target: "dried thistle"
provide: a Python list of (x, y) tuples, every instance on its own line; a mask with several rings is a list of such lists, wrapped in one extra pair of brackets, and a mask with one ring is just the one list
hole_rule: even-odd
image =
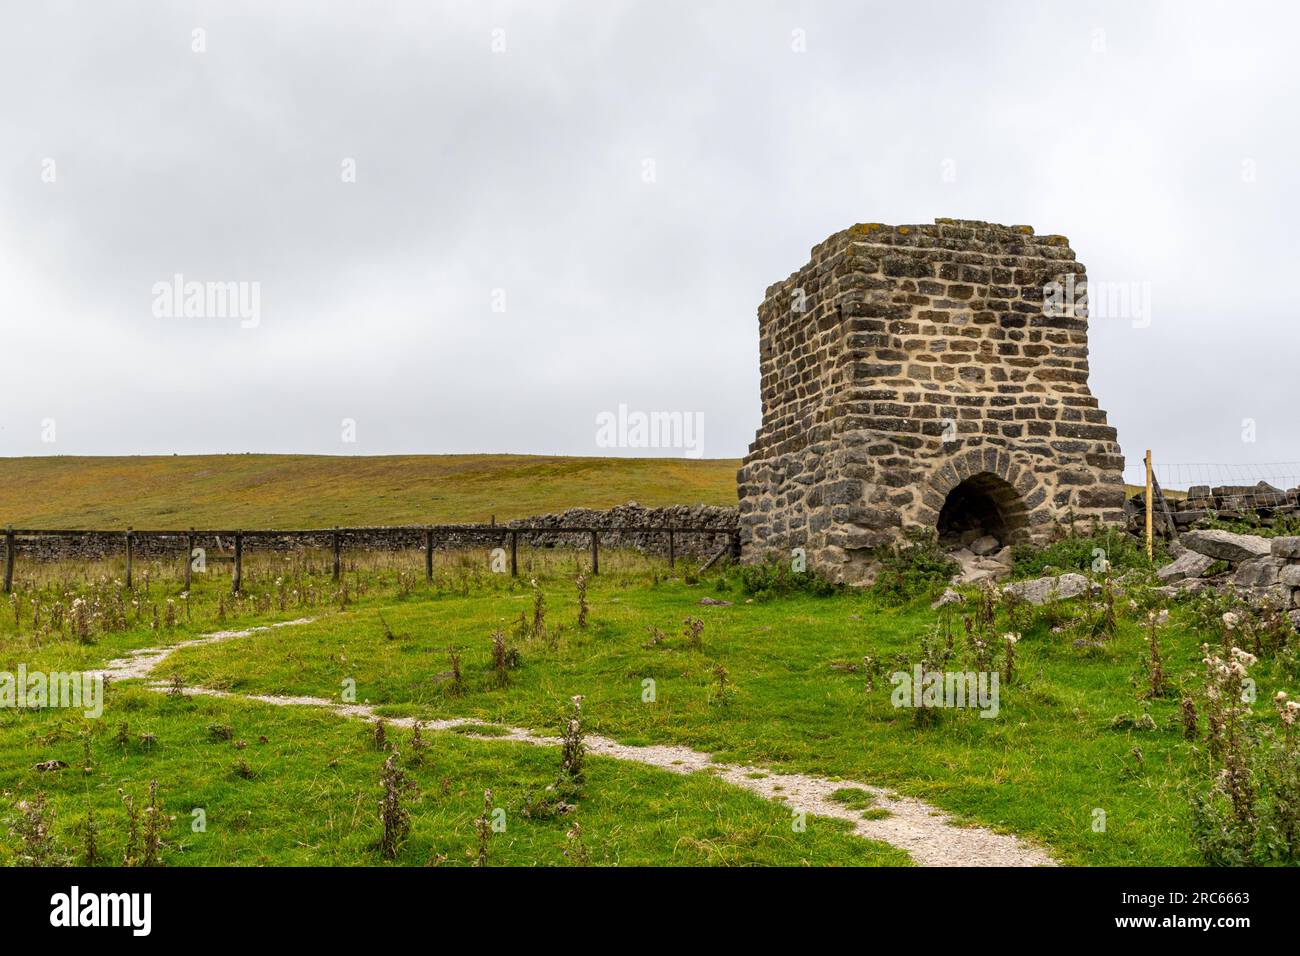
[(45, 866), (56, 865), (59, 861), (59, 855), (51, 833), (54, 816), (53, 810), (47, 810), (45, 792), (38, 792), (33, 799), (17, 801), (18, 816), (10, 823), (10, 829), (19, 844), (16, 854), (17, 863), (22, 866)]
[(459, 694), (463, 692), (463, 679), (461, 669), (461, 656), (459, 648), (450, 646), (447, 650), (450, 659), (452, 688), (454, 693)]
[(381, 786), (380, 815), (382, 827), (381, 852), (386, 859), (395, 859), (400, 846), (409, 834), (409, 814), (402, 805), (402, 796), (408, 785), (404, 774), (397, 764), (399, 754), (394, 750), (385, 761), (381, 773)]
[(491, 819), (493, 811), (493, 797), (491, 789), (485, 789), (484, 795), (483, 811), (476, 821), (475, 826), (478, 844), (476, 866), (482, 867), (487, 865), (489, 844), (492, 833)]
[(578, 608), (577, 626), (586, 629), (589, 611), (588, 598), (588, 581), (585, 573), (579, 573), (575, 580), (577, 594)]
[(562, 736), (561, 782), (580, 785), (584, 778), (584, 759), (586, 751), (582, 721), (581, 705), (583, 697), (579, 695), (571, 698), (573, 706), (573, 713), (566, 722)]
[(1199, 736), (1198, 716), (1195, 702), (1190, 698), (1184, 698), (1181, 703), (1181, 715), (1183, 726), (1184, 738), (1189, 741), (1196, 741)]
[(728, 704), (732, 691), (732, 686), (729, 680), (729, 673), (723, 664), (719, 663), (713, 668), (712, 673), (717, 684), (715, 695), (710, 703)]
[(582, 838), (582, 830), (580, 825), (576, 820), (565, 834), (566, 840), (565, 857), (578, 866), (590, 866), (590, 857)]
[(127, 837), (122, 860), (122, 865), (126, 867), (132, 867), (137, 865), (138, 857), (139, 829), (139, 818), (133, 795), (125, 794), (119, 787), (119, 792), (126, 807), (128, 824)]
[(150, 781), (149, 790), (149, 802), (145, 810), (145, 815), (143, 839), (143, 855), (140, 865), (146, 867), (154, 867), (161, 864), (160, 850), (161, 846), (161, 839), (160, 835), (162, 818), (162, 812), (157, 800), (157, 779)]
[(98, 831), (94, 816), (93, 808), (88, 807), (86, 816), (80, 828), (82, 840), (82, 864), (87, 867), (93, 867), (99, 862)]
[(418, 766), (422, 765), (424, 757), (424, 752), (429, 746), (422, 736), (422, 722), (418, 720), (413, 724), (413, 729), (411, 743), (411, 756), (409, 761), (412, 766)]
[(545, 597), (535, 578), (530, 580), (533, 593), (533, 614), (530, 635), (535, 638), (545, 635), (545, 618), (546, 610)]
[(509, 682), (509, 677), (507, 669), (507, 657), (506, 638), (504, 632), (499, 629), (492, 633), (493, 660), (498, 686), (503, 687), (507, 686)]

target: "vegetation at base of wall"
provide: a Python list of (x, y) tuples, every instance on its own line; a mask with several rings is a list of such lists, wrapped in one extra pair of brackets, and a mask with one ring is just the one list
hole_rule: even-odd
[(907, 531), (903, 543), (877, 550), (876, 557), (881, 569), (870, 591), (878, 598), (886, 603), (903, 604), (922, 596), (928, 596), (942, 589), (959, 569), (957, 564), (940, 548), (935, 532), (925, 529), (912, 529)]
[(1072, 533), (1045, 546), (1019, 545), (1013, 547), (1012, 579), (1030, 578), (1060, 572), (1101, 573), (1104, 569), (1104, 562), (1108, 562), (1112, 575), (1132, 570), (1152, 571), (1169, 560), (1165, 542), (1156, 538), (1154, 561), (1146, 557), (1145, 543), (1141, 538), (1118, 529), (1097, 530), (1087, 533)]
[(1201, 528), (1225, 530), (1233, 533), (1246, 534), (1268, 538), (1277, 537), (1300, 536), (1300, 515), (1292, 514), (1276, 515), (1266, 520), (1256, 512), (1248, 512), (1239, 518), (1231, 519), (1220, 518), (1216, 513), (1211, 512), (1196, 523), (1196, 527)]
[(771, 555), (764, 563), (745, 565), (739, 569), (740, 585), (743, 593), (757, 600), (767, 600), (777, 596), (805, 593), (817, 596), (831, 596), (842, 588), (811, 569), (797, 571), (792, 566), (792, 562)]

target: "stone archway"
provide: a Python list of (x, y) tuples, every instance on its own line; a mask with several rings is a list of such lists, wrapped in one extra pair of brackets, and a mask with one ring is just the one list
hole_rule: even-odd
[(948, 493), (936, 520), (936, 529), (941, 546), (948, 549), (968, 545), (977, 540), (991, 537), (997, 541), (999, 547), (1014, 543), (1023, 538), (1028, 526), (1028, 515), (1023, 498), (1008, 482), (989, 472), (981, 472), (961, 481)]
[(921, 505), (916, 515), (917, 522), (944, 537), (972, 538), (972, 531), (981, 530), (998, 539), (1000, 545), (1019, 544), (1031, 540), (1037, 527), (1042, 527), (1048, 515), (1044, 510), (1047, 494), (1030, 470), (1013, 463), (1006, 452), (992, 449), (972, 449), (952, 457), (934, 472), (922, 488)]

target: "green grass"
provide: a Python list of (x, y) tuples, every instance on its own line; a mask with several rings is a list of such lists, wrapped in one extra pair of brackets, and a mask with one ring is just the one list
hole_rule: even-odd
[[(98, 722), (84, 722), (56, 712), (6, 712), (0, 722), (0, 780), (8, 807), (41, 791), (53, 813), (55, 839), (63, 852), (78, 858), (86, 844), (79, 829), (93, 807), (103, 864), (119, 864), (126, 843), (127, 817), (120, 789), (144, 806), (150, 779), (156, 779), (165, 816), (163, 861), (169, 865), (379, 865), (379, 773), (385, 754), (376, 751), (367, 725), (310, 709), (293, 709), (211, 698), (176, 699), (139, 689), (115, 689), (111, 715)], [(557, 750), (436, 735), (419, 766), (405, 768), (416, 789), (404, 798), (411, 816), (410, 835), (394, 862), (399, 865), (467, 864), (478, 854), (474, 822), (482, 810), (484, 789), (492, 789), (494, 805), (505, 809), (505, 832), (492, 834), (489, 865), (563, 865), (574, 862), (568, 831), (578, 822), (589, 863), (600, 865), (907, 865), (905, 853), (849, 834), (844, 821), (811, 817), (804, 832), (792, 830), (790, 811), (701, 774), (683, 776), (590, 756), (584, 793), (573, 813), (545, 821), (519, 813), (527, 797), (556, 779)], [(93, 736), (91, 772), (84, 773), (83, 734), (89, 724)], [(390, 729), (389, 740), (409, 755), (410, 732)], [(234, 730), (232, 740), (215, 740), (206, 728), (217, 722)], [(38, 772), (33, 765), (55, 758), (69, 763), (67, 770)], [(14, 840), (0, 840), (0, 864), (13, 863)], [(119, 723), (127, 722), (129, 742), (123, 747), (114, 740)], [(242, 758), (253, 773), (249, 780), (233, 769)], [(195, 809), (204, 813), (205, 831), (194, 832)], [(151, 734), (156, 742), (142, 745), (140, 734)]]
[[(567, 624), (556, 649), (536, 640), (522, 643), (523, 664), (506, 689), (497, 689), (489, 672), (489, 634), (532, 606), (528, 589), (405, 603), (384, 612), (407, 641), (385, 641), (375, 613), (361, 610), (241, 643), (194, 649), (169, 661), (161, 671), (245, 693), (307, 693), (332, 698), (346, 677), (357, 681), (357, 696), (393, 715), (458, 716), (555, 732), (569, 696), (582, 693), (589, 729), (632, 744), (684, 744), (728, 760), (885, 785), (932, 801), (961, 817), (1035, 838), (1072, 863), (1168, 865), (1196, 863), (1187, 835), (1187, 808), (1182, 788), (1192, 777), (1192, 755), (1177, 726), (1177, 698), (1140, 704), (1143, 640), (1137, 623), (1122, 619), (1118, 636), (1101, 649), (1074, 649), (1070, 637), (1051, 633), (1052, 617), (1043, 614), (1018, 644), (1018, 684), (1003, 689), (1001, 716), (989, 721), (970, 711), (947, 712), (935, 727), (922, 728), (891, 705), (888, 681), (867, 693), (864, 676), (832, 665), (911, 652), (936, 616), (923, 605), (891, 610), (860, 594), (821, 598), (799, 596), (728, 607), (698, 606), (708, 590), (674, 581), (650, 585), (602, 578), (592, 587), (593, 626), (579, 633), (569, 581), (545, 582), (550, 622)], [(1182, 614), (1163, 636), (1165, 667), (1175, 685), (1191, 693), (1199, 672), (1199, 637)], [(455, 696), (433, 677), (448, 668), (445, 646), (462, 646), (468, 692)], [(1154, 732), (1111, 730), (1115, 716), (1148, 708), (1158, 726)], [(688, 615), (705, 620), (702, 650), (689, 650), (679, 623)], [(715, 702), (714, 666), (724, 664), (735, 690), (725, 705)], [(671, 635), (666, 647), (645, 649), (647, 624)], [(1286, 682), (1261, 668), (1261, 702)], [(1092, 832), (1093, 809), (1107, 811), (1107, 832)], [(655, 680), (656, 702), (642, 703), (644, 679)]]
[[(984, 720), (972, 711), (946, 711), (935, 726), (917, 726), (910, 711), (893, 708), (887, 676), (868, 691), (864, 655), (894, 671), (938, 620), (925, 601), (894, 608), (865, 593), (772, 595), (749, 603), (734, 572), (693, 583), (646, 558), (610, 552), (590, 584), (591, 626), (578, 630), (573, 577), (583, 561), (579, 554), (531, 553), (521, 579), (485, 573), (486, 555), (440, 556), (433, 585), (398, 577), (419, 555), (395, 555), (346, 572), (353, 594), (341, 610), (318, 563), (291, 582), (316, 596), (304, 606), (274, 607), (276, 564), (253, 562), (247, 578), (252, 594), (223, 626), (312, 615), (316, 621), (177, 652), (154, 676), (241, 693), (309, 695), (338, 700), (344, 680), (355, 681), (356, 697), (387, 715), (469, 719), (471, 734), (500, 723), (557, 734), (572, 695), (581, 694), (586, 728), (629, 745), (678, 744), (713, 754), (717, 760), (839, 779), (846, 791), (857, 781), (925, 798), (960, 819), (1036, 839), (1066, 864), (1179, 865), (1199, 862), (1189, 839), (1186, 785), (1204, 776), (1179, 728), (1178, 700), (1200, 684), (1200, 635), (1189, 610), (1177, 610), (1161, 637), (1165, 672), (1176, 693), (1155, 702), (1142, 701), (1143, 631), (1121, 600), (1118, 635), (1099, 647), (1074, 647), (1079, 632), (1055, 630), (1080, 610), (1067, 605), (1044, 609), (1018, 624), (1017, 683), (1002, 690), (1000, 716)], [(248, 781), (228, 779), (234, 744), (209, 740), (207, 725), (225, 722), (250, 743), (243, 756), (279, 785), (258, 790), (265, 839), (243, 843), (227, 832), (218, 857), (187, 847), (184, 862), (309, 862), (375, 862), (364, 842), (373, 838), (379, 754), (367, 751), (365, 725), (325, 713), (269, 708), (238, 701), (177, 702), (119, 688), (111, 691), (100, 735), (109, 735), (128, 706), (131, 729), (157, 733), (158, 750), (129, 754), (116, 773), (89, 790), (77, 771), (81, 742), (49, 735), (62, 718), (49, 714), (0, 714), (1, 786), (13, 798), (41, 786), (57, 791), (60, 819), (75, 820), (88, 799), (112, 812), (118, 785), (140, 791), (156, 775), (171, 811), (196, 798), (172, 796), (207, 779), (233, 807)], [(607, 777), (593, 776), (593, 792), (614, 801), (630, 779), (642, 780), (618, 822), (582, 823), (583, 833), (619, 835), (599, 852), (622, 862), (813, 862), (814, 853), (783, 844), (789, 823), (778, 806), (766, 836), (728, 841), (700, 823), (668, 841), (656, 805), (668, 806), (685, 821), (697, 818), (699, 791), (659, 792), (688, 782), (654, 769), (598, 761)], [(401, 863), (465, 846), (484, 786), (520, 803), (529, 789), (554, 779), (557, 752), (461, 734), (430, 734), (442, 773), (455, 781), (479, 766), (455, 810), (456, 825), (432, 822)], [(196, 579), (193, 623), (152, 631), (148, 615), (87, 645), (31, 630), (29, 602), (20, 632), (0, 616), (0, 667), (87, 668), (132, 648), (170, 642), (211, 630), (221, 579)], [(523, 661), (501, 688), (491, 668), (491, 632), (505, 629)], [(515, 621), (532, 615), (532, 576), (546, 597), (549, 639), (513, 637)], [(563, 826), (525, 844), (509, 863), (553, 863), (562, 849)], [(1275, 690), (1297, 688), (1276, 665), (1253, 668), (1263, 720)], [(714, 806), (737, 799), (735, 821), (768, 805), (715, 781)], [(859, 843), (830, 843), (815, 862), (863, 863)], [(452, 692), (448, 647), (461, 648), (464, 690)], [(157, 602), (181, 587), (161, 568), (148, 601)], [(704, 621), (702, 645), (692, 649), (681, 624), (688, 616)], [(73, 769), (40, 775), (33, 765), (51, 757), (66, 760)], [(320, 802), (309, 825), (294, 816), (318, 789)], [(350, 837), (315, 818), (348, 813)], [(751, 834), (756, 826), (717, 818), (725, 834)], [(645, 648), (650, 625), (667, 634), (665, 643)], [(718, 696), (716, 667), (725, 666), (730, 693)], [(1096, 809), (1106, 812), (1106, 832), (1092, 830)], [(731, 606), (701, 606), (704, 596), (723, 596)], [(862, 815), (872, 819), (888, 808), (862, 804)], [(283, 743), (286, 766), (265, 758)], [(1150, 713), (1156, 729), (1143, 722), (1115, 718)], [(399, 639), (387, 640), (380, 612)], [(434, 847), (443, 826), (456, 833)]]
[(647, 507), (692, 503), (735, 506), (737, 460), (644, 459), (506, 455), (372, 456), (248, 455), (0, 458), (0, 524), (28, 528), (255, 529), (486, 522), (494, 515), (503, 521), (576, 507), (607, 508), (634, 500)]

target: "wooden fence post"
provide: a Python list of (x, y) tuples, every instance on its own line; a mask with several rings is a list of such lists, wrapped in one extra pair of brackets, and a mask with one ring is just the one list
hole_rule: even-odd
[(5, 569), (3, 583), (3, 592), (7, 594), (12, 592), (13, 570), (16, 554), (14, 532), (12, 525), (8, 525), (5, 532)]
[(675, 565), (675, 537), (673, 528), (668, 528), (668, 563), (671, 570)]
[(242, 566), (243, 536), (242, 531), (237, 530), (235, 534), (235, 543), (234, 566), (232, 582), (232, 593), (236, 595), (240, 593), (242, 578)]
[(518, 577), (517, 553), (518, 533), (512, 530), (509, 535), (510, 549), (510, 569), (512, 577)]
[(591, 547), (592, 569), (592, 574), (595, 575), (599, 574), (598, 532), (592, 530), (591, 535)]
[(425, 566), (426, 582), (431, 582), (433, 574), (433, 532), (431, 528), (426, 527), (425, 534)]
[(338, 582), (340, 578), (341, 566), (341, 547), (339, 530), (335, 525), (332, 536), (333, 561), (332, 572), (333, 581)]
[(1153, 493), (1152, 470), (1152, 459), (1151, 450), (1147, 448), (1145, 458), (1145, 470), (1146, 474), (1145, 493), (1145, 527), (1147, 556), (1150, 561), (1153, 557)]
[(133, 531), (129, 526), (125, 534), (125, 556), (126, 560), (125, 583), (127, 589), (132, 589), (133, 567)]
[(192, 569), (193, 555), (195, 544), (195, 533), (193, 527), (188, 531), (185, 561), (185, 589), (187, 592), (191, 589), (192, 581)]

